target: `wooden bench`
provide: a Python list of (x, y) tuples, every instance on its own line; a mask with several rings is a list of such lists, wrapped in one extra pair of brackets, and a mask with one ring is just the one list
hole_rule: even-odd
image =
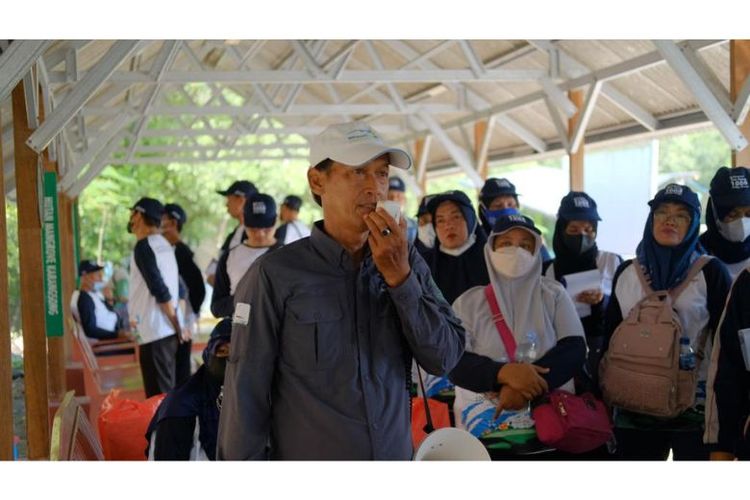
[[(96, 356), (92, 347), (86, 338), (80, 326), (76, 323), (73, 329), (73, 338), (74, 350), (78, 351), (80, 358), (80, 375), (82, 379), (85, 395), (90, 398), (89, 417), (92, 422), (96, 422), (100, 411), (101, 403), (112, 389), (119, 389), (121, 397), (136, 400), (144, 400), (145, 396), (140, 366), (136, 357), (132, 356), (117, 363), (107, 357)], [(68, 374), (69, 380), (74, 375)]]
[(74, 391), (68, 391), (57, 410), (53, 419), (50, 446), (50, 461), (79, 461), (104, 460), (103, 452), (95, 431), (85, 412), (77, 402), (74, 396)]

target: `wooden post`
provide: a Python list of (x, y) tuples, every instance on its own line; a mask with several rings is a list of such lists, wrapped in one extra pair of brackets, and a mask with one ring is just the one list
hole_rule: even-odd
[[(730, 97), (732, 102), (736, 101), (737, 95), (740, 91), (745, 81), (750, 75), (750, 40), (730, 40)], [(747, 147), (743, 150), (739, 152), (732, 150), (732, 166), (745, 166), (750, 167), (750, 147)], [(740, 126), (740, 130), (746, 138), (750, 138), (750, 116)]]
[(45, 333), (43, 268), (41, 243), (42, 239), (39, 196), (39, 175), (37, 154), (26, 145), (26, 141), (31, 134), (27, 119), (24, 87), (21, 81), (12, 92), (14, 144), (17, 200), (22, 327), (23, 332), (26, 418), (28, 445), (28, 458), (32, 460), (47, 459), (50, 439), (48, 409), (47, 360), (47, 341)]
[(0, 460), (4, 461), (13, 460), (13, 439), (14, 435), (13, 428), (12, 363), (10, 332), (10, 323), (8, 293), (8, 257), (5, 201), (5, 186), (2, 143), (0, 139)]
[[(475, 158), (479, 158), (488, 125), (487, 120), (480, 120), (474, 123), (474, 154)], [(477, 165), (478, 173), (483, 180), (486, 180), (488, 176), (488, 162), (485, 158), (481, 165)]]
[[(66, 195), (60, 193), (59, 198), (60, 228), (60, 237), (63, 292), (63, 307), (68, 311), (69, 304), (72, 294), (76, 287), (77, 267), (74, 256), (74, 241), (72, 217), (73, 201)], [(70, 360), (72, 345), (71, 321), (65, 321), (65, 333), (64, 337), (65, 355), (65, 360)], [(66, 311), (66, 319), (69, 315)]]
[[(584, 191), (584, 150), (585, 142), (582, 140), (578, 150), (574, 153), (569, 155), (569, 187), (571, 191)], [(579, 111), (570, 119), (568, 124), (569, 138), (571, 140), (578, 121), (580, 117), (580, 111), (583, 106), (584, 94), (582, 90), (575, 90), (569, 92), (568, 98), (575, 104)]]
[[(47, 359), (48, 367), (48, 398), (50, 402), (58, 403), (62, 401), (66, 391), (65, 380), (65, 334), (68, 327), (67, 322), (63, 322), (64, 330), (60, 336), (52, 337), (47, 338), (48, 355)], [(58, 167), (57, 162), (50, 161), (48, 150), (45, 150), (42, 155), (43, 172), (50, 172), (55, 173), (55, 177), (58, 178)], [(39, 121), (43, 123), (45, 116), (44, 101), (40, 86), (38, 94), (39, 113)], [(61, 233), (60, 203), (58, 198), (58, 232)], [(63, 306), (65, 306), (65, 299), (63, 299)], [(64, 278), (62, 278), (64, 287)], [(60, 236), (62, 240), (62, 234)]]

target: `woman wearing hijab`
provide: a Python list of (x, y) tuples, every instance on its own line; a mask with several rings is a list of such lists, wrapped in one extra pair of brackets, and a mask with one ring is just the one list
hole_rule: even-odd
[(170, 391), (160, 405), (147, 430), (146, 438), (149, 445), (145, 453), (149, 460), (215, 460), (216, 446), (221, 400), (220, 394), (223, 385), (226, 362), (229, 354), (231, 335), (231, 319), (225, 318), (216, 325), (202, 354), (204, 363), (186, 382)]
[(270, 251), (280, 248), (283, 244), (274, 237), (274, 227), (276, 219), (276, 205), (272, 197), (266, 194), (256, 193), (248, 197), (244, 206), (244, 222), (247, 238), (241, 243), (223, 253), (218, 263), (211, 303), (211, 311), (214, 316), (219, 318), (232, 316), (234, 308), (234, 293), (238, 283), (245, 275), (252, 264), (260, 257)]
[(596, 243), (599, 216), (596, 202), (584, 192), (572, 191), (561, 199), (553, 238), (554, 260), (547, 263), (544, 275), (554, 279), (567, 287), (566, 276), (587, 271), (598, 270), (601, 276), (600, 286), (579, 293), (574, 299), (575, 306), (584, 328), (592, 370), (596, 367), (596, 359), (601, 348), (605, 313), (611, 291), (612, 280), (617, 269), (622, 262), (622, 258), (616, 254), (599, 250)]
[[(729, 286), (729, 276), (725, 267), (718, 259), (711, 258), (674, 301), (673, 306), (682, 326), (682, 332), (697, 355), (698, 384), (694, 406), (675, 418), (665, 419), (615, 408), (615, 434), (617, 441), (617, 454), (622, 459), (649, 460), (666, 460), (671, 449), (675, 460), (700, 460), (708, 458), (708, 451), (702, 442), (707, 361), (702, 358), (702, 352), (710, 352), (710, 344), (724, 306)], [(650, 211), (644, 230), (643, 237), (636, 250), (636, 259), (624, 262), (616, 272), (609, 305), (606, 312), (604, 354), (614, 331), (637, 303), (647, 295), (635, 266), (640, 266), (654, 291), (673, 290), (685, 280), (691, 268), (704, 252), (698, 241), (700, 205), (697, 195), (688, 187), (670, 183), (649, 202)]]
[(425, 254), (424, 257), (431, 269), (433, 278), (448, 303), (451, 303), (466, 290), (474, 286), (487, 284), (489, 280), (484, 260), (483, 246), (486, 240), (485, 233), (478, 224), (474, 210), (468, 197), (464, 192), (454, 190), (438, 194), (431, 198), (426, 207), (431, 216), (436, 235), (435, 248)]
[[(530, 218), (517, 214), (500, 215), (483, 249), (490, 281), (490, 286), (477, 286), (465, 292), (452, 305), (466, 330), (466, 351), (449, 376), (457, 387), (454, 408), (457, 426), (478, 435), (493, 429), (496, 422), (493, 416), (496, 410), (522, 410), (528, 407), (530, 401), (557, 387), (574, 393), (572, 378), (582, 369), (586, 350), (583, 330), (572, 301), (559, 283), (541, 275), (541, 234)], [(504, 321), (517, 344), (515, 353), (508, 353), (495, 322), (490, 304), (490, 293), (494, 296)]]
[(436, 236), (434, 227), (432, 223), (432, 217), (430, 213), (427, 209), (427, 204), (433, 196), (431, 194), (423, 197), (419, 204), (417, 214), (417, 237), (414, 242), (414, 246), (420, 254), (424, 256), (430, 250), (434, 248)]
[(709, 254), (717, 257), (724, 263), (733, 279), (750, 264), (750, 170), (746, 167), (737, 167), (733, 168), (721, 167), (716, 173), (711, 182), (710, 195), (706, 210), (706, 220), (707, 230), (700, 238), (700, 242)]

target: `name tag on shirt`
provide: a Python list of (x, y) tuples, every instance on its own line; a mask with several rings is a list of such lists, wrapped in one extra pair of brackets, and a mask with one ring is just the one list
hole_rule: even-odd
[(232, 323), (244, 326), (248, 325), (250, 314), (251, 304), (243, 303), (236, 304), (232, 320)]

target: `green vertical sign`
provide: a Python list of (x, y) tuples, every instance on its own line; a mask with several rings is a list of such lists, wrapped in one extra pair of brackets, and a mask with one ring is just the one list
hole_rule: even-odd
[(64, 332), (63, 325), (62, 290), (60, 258), (60, 247), (58, 209), (57, 186), (56, 172), (45, 172), (43, 186), (43, 255), (44, 277), (44, 295), (46, 335), (50, 337), (62, 336)]

